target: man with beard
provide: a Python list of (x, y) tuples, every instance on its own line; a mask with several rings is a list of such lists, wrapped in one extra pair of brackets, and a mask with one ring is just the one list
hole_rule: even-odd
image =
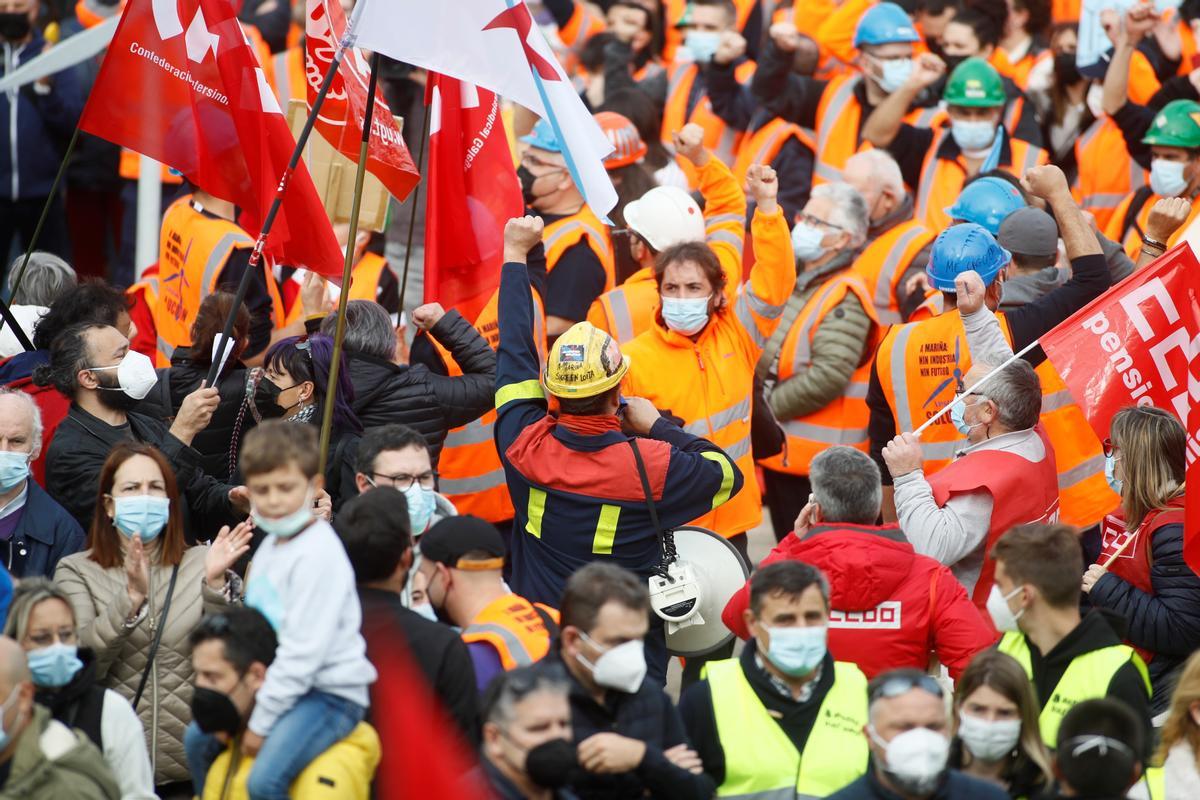
[(163, 421), (129, 411), (153, 388), (158, 378), (149, 358), (129, 349), (129, 340), (113, 326), (82, 322), (66, 329), (51, 342), (48, 363), (37, 368), (33, 378), (41, 385), (51, 385), (72, 401), (67, 417), (57, 428), (47, 454), (46, 489), (86, 530), (90, 527), (96, 503), (98, 474), (112, 447), (120, 441), (134, 440), (159, 448), (171, 463), (186, 501), (193, 532), (216, 530), (215, 525), (230, 524), (235, 501), (243, 512), (249, 510), (243, 491), (218, 482), (203, 472), (199, 455), (189, 444), (207, 425), (220, 399), (215, 388), (199, 388), (185, 398), (170, 428)]

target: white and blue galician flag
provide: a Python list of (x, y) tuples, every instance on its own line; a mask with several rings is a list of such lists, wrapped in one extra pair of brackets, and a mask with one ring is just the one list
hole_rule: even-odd
[(573, 179), (593, 212), (604, 220), (618, 198), (602, 161), (614, 149), (583, 103), (522, 0), (359, 0), (355, 13), (354, 44), (401, 61), (487, 88), (537, 114), (552, 127)]

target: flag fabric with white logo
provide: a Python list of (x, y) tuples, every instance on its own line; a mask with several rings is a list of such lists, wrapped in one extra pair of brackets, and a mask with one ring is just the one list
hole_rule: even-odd
[(523, 204), (497, 97), (494, 93), (437, 73), (429, 73), (428, 94), (431, 107), (425, 248), (425, 300), (458, 310), (472, 321), (497, 289), (503, 256), (503, 230), (508, 219), (522, 214)]
[[(370, 67), (368, 59), (356, 48), (348, 48), (315, 122), (315, 130), (333, 147), (353, 162), (358, 162), (369, 87)], [(419, 181), (420, 175), (381, 91), (377, 89), (366, 169), (381, 181), (389, 192), (398, 200), (403, 201)], [(305, 24), (307, 100), (310, 110), (346, 29), (346, 19), (339, 0), (307, 0)]]
[[(80, 121), (83, 130), (153, 158), (181, 172), (191, 183), (219, 198), (232, 202), (243, 212), (238, 224), (254, 235), (258, 234), (296, 144), (273, 92), (228, 0), (135, 0), (127, 4)], [(266, 252), (284, 263), (306, 267), (323, 275), (340, 277), (343, 259), (331, 225), (303, 162), (295, 170), (267, 244)]]
[(1200, 414), (1195, 409), (1200, 403), (1200, 381), (1195, 376), (1192, 363), (1200, 353), (1200, 261), (1185, 242), (1121, 282), (1038, 340), (1099, 438), (1108, 438), (1112, 416), (1122, 408), (1135, 405), (1152, 405), (1177, 415), (1187, 432), (1187, 478), (1193, 481), (1193, 490), (1187, 494), (1187, 522), (1185, 526), (1184, 555), (1190, 567), (1200, 573), (1200, 492), (1195, 490), (1200, 479)]
[(602, 219), (615, 206), (617, 195), (602, 161), (614, 148), (582, 102), (524, 3), (517, 0), (459, 0), (436, 2), (425, 0), (358, 0), (366, 6), (354, 13), (361, 14), (354, 30), (355, 43), (361, 47), (486, 88), (529, 109), (550, 123), (563, 145), (568, 168), (588, 205)]

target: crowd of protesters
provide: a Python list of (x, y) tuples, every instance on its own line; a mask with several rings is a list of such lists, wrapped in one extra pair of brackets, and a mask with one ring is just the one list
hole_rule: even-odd
[[(416, 796), (523, 798), (812, 798), (907, 800), (1200, 797), (1200, 578), (1184, 558), (1188, 433), (1173, 409), (1129, 405), (1097, 436), (1036, 340), (1200, 228), (1200, 4), (1060, 0), (526, 0), (534, 18), (614, 148), (605, 164), (620, 199), (607, 220), (588, 207), (555, 126), (506, 101), (503, 115), (526, 213), (504, 222), (499, 289), (473, 318), (422, 295), (421, 201), (395, 205), (391, 226), (354, 241), (350, 298), (338, 320), (337, 289), (299, 264), (256, 263), (234, 205), (164, 171), (159, 263), (134, 273), (139, 156), (84, 133), (52, 190), (103, 53), (0, 95), (0, 251), (7, 304), (0, 349), (0, 798), (354, 798)], [(751, 577), (703, 623), (732, 631), (721, 646), (673, 665), (667, 626), (647, 591), (663, 557), (659, 531), (692, 524), (726, 540)], [(3, 75), (144, 0), (0, 0)], [(280, 104), (304, 96), (304, 0), (232, 0)], [(380, 81), (392, 107), (420, 119), (425, 72), (389, 61)], [(422, 784), (452, 752), (463, 770)], [(1105, 52), (1097, 65), (1077, 65), (1084, 47)], [(426, 126), (403, 126), (414, 153)], [(232, 290), (249, 268), (245, 303)]]

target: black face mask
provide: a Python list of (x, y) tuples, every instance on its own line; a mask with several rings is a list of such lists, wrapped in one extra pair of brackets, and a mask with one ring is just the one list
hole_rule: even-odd
[(534, 184), (538, 178), (529, 170), (524, 165), (520, 165), (516, 171), (521, 187), (523, 200), (526, 206), (531, 206), (538, 198), (533, 189)]
[(568, 783), (572, 773), (578, 766), (576, 747), (566, 739), (553, 739), (529, 750), (526, 756), (525, 771), (533, 782), (542, 787), (552, 789), (562, 787)]
[(941, 56), (946, 66), (946, 70), (945, 74), (948, 76), (959, 65), (967, 59), (967, 56), (961, 55), (952, 56), (948, 55)]
[(193, 719), (202, 731), (209, 734), (224, 733), (235, 735), (240, 732), (242, 725), (241, 716), (228, 694), (201, 687), (195, 687), (191, 705)]
[(139, 400), (128, 395), (121, 388), (115, 370), (94, 373), (98, 376), (98, 398), (103, 405), (116, 411), (129, 412), (139, 404)]
[(0, 38), (12, 41), (19, 41), (28, 36), (32, 28), (28, 14), (24, 12), (9, 12), (0, 14)]
[(1059, 86), (1069, 86), (1078, 83), (1082, 78), (1076, 63), (1076, 54), (1072, 52), (1065, 52), (1054, 55), (1054, 69), (1055, 79)]
[(256, 386), (253, 400), (256, 408), (263, 419), (270, 419), (282, 417), (288, 410), (278, 406), (278, 399), (283, 389), (264, 376)]

